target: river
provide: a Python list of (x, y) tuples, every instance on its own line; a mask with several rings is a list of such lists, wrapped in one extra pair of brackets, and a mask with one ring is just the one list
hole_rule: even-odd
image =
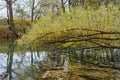
[[(36, 50), (35, 50), (30, 47), (29, 49), (19, 48), (13, 43), (15, 42), (3, 40), (0, 43), (0, 80), (42, 80), (37, 78), (47, 69), (54, 67), (59, 64), (60, 65), (69, 67), (68, 66), (69, 64), (67, 63), (71, 63), (73, 62), (77, 64), (88, 63), (88, 62), (90, 63), (94, 61), (98, 61), (102, 63), (103, 64), (105, 64), (109, 62), (114, 63), (118, 70), (119, 68), (120, 70), (120, 50), (118, 49), (110, 49), (94, 50), (88, 49), (90, 50), (82, 50), (72, 51), (66, 52), (70, 54), (64, 55), (63, 53), (60, 55), (58, 55), (58, 52), (56, 52), (58, 56), (56, 57), (55, 57), (49, 53), (52, 53), (48, 51)], [(52, 58), (49, 56), (53, 56)], [(117, 75), (119, 75), (118, 73)]]

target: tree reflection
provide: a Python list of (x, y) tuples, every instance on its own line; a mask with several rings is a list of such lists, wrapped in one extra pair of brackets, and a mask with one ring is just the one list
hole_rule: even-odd
[[(29, 49), (24, 51), (23, 49), (17, 50), (17, 46), (13, 43), (15, 42), (13, 41), (8, 44), (6, 49), (2, 48), (4, 51), (3, 53), (1, 50), (0, 55), (1, 53), (0, 58), (1, 63), (0, 64), (0, 80), (4, 80), (5, 79), (7, 80), (29, 80), (27, 79), (34, 80), (42, 80), (40, 79), (43, 73), (47, 71), (51, 71), (54, 70), (54, 71), (66, 69), (66, 71), (68, 71), (68, 67), (73, 61), (73, 63), (84, 64), (88, 63), (92, 64), (95, 63), (95, 64), (99, 63), (101, 65), (97, 65), (103, 67), (105, 66), (103, 65), (110, 65), (115, 67), (112, 67), (112, 68), (116, 69), (120, 69), (115, 65), (113, 64), (120, 64), (120, 49), (93, 49), (75, 50), (73, 49), (69, 50), (65, 50), (47, 51), (40, 51), (39, 49), (35, 49), (31, 47), (29, 47)], [(1, 77), (3, 77), (5, 78), (3, 79), (1, 79)], [(2, 76), (1, 75), (2, 73)]]
[(8, 53), (7, 66), (7, 72), (5, 73), (7, 73), (5, 77), (9, 78), (7, 79), (10, 80), (12, 79), (12, 68), (13, 58), (14, 50), (15, 44), (14, 46), (14, 41), (10, 43), (9, 46), (8, 52), (7, 55)]

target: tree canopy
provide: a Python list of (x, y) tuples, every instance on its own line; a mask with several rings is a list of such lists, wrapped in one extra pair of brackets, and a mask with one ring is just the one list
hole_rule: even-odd
[(46, 18), (42, 18), (34, 23), (34, 24), (31, 30), (21, 38), (18, 42), (19, 45), (33, 45), (41, 47), (54, 45), (52, 46), (59, 48), (66, 48), (70, 47), (77, 48), (94, 48), (98, 47), (111, 48), (120, 48), (120, 13), (119, 8), (112, 5), (109, 5), (108, 8), (105, 8), (105, 6), (101, 6), (98, 10), (95, 10), (92, 8), (87, 9), (79, 8), (74, 9), (72, 12), (67, 12), (60, 15), (56, 17), (53, 16), (55, 15), (50, 15), (50, 16)]

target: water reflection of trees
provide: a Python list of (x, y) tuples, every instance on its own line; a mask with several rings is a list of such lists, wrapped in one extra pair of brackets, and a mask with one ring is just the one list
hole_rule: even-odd
[[(20, 80), (18, 79), (22, 80), (20, 79), (24, 80), (21, 78), (25, 78), (23, 79), (31, 77), (34, 78), (35, 74), (34, 76), (33, 73), (36, 73), (37, 69), (38, 62), (42, 61), (45, 57), (45, 52), (41, 52), (39, 53), (31, 51), (32, 52), (26, 52), (24, 55), (22, 52), (18, 54), (19, 53), (14, 52), (14, 51), (16, 47), (14, 44), (14, 42), (6, 46), (9, 47), (5, 49), (7, 50), (3, 53), (0, 53), (1, 54), (5, 54), (5, 56), (3, 55), (4, 56), (0, 55), (0, 57), (4, 60), (1, 60), (0, 67), (1, 68), (0, 73), (2, 69), (3, 70), (1, 75), (0, 78), (0, 79), (3, 78), (9, 80), (13, 79), (14, 78), (16, 80), (16, 79)], [(32, 53), (33, 55), (30, 54)], [(32, 60), (32, 65), (31, 63)], [(4, 66), (3, 64), (4, 62)]]
[[(72, 49), (68, 50), (64, 50), (48, 51), (39, 51), (39, 49), (33, 49), (31, 46), (28, 50), (28, 52), (25, 52), (21, 49), (18, 54), (18, 51), (17, 54), (15, 50), (16, 48), (16, 44), (15, 46), (14, 42), (10, 42), (12, 43), (8, 45), (8, 49), (7, 47), (6, 50), (4, 54), (7, 54), (5, 55), (0, 55), (0, 58), (3, 59), (0, 64), (1, 66), (0, 67), (6, 67), (6, 72), (3, 72), (3, 76), (2, 74), (1, 76), (9, 80), (13, 79), (16, 80), (31, 79), (37, 80), (38, 78), (38, 73), (40, 77), (40, 73), (41, 74), (46, 71), (51, 69), (55, 69), (57, 67), (68, 67), (68, 63), (70, 62), (71, 64), (72, 62), (81, 64), (88, 63), (101, 63), (106, 65), (108, 64), (112, 64), (119, 63), (120, 61), (120, 50), (118, 49), (88, 49), (76, 50)], [(5, 63), (5, 65), (1, 65), (1, 64)]]
[(12, 79), (12, 66), (13, 60), (14, 48), (15, 46), (13, 41), (11, 44), (9, 44), (8, 54), (7, 52), (8, 56), (7, 61), (7, 69), (5, 77), (6, 77), (10, 80)]
[(120, 51), (119, 49), (112, 49), (108, 48), (106, 49), (87, 49), (79, 50), (75, 51), (77, 50), (72, 50), (70, 51), (70, 55), (71, 61), (75, 62), (75, 61), (79, 63), (88, 63), (97, 61), (98, 62), (103, 64), (118, 63), (120, 62), (120, 53), (119, 55)]

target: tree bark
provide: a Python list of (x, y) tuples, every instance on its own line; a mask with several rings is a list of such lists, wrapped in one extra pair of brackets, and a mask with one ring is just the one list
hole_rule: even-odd
[(7, 11), (8, 21), (8, 25), (10, 25), (9, 30), (16, 36), (14, 37), (19, 37), (19, 35), (15, 32), (14, 25), (13, 14), (12, 1), (13, 0), (5, 0), (7, 5)]
[(62, 8), (64, 14), (65, 13), (65, 9), (64, 2), (65, 1), (61, 0), (61, 4)]
[(9, 14), (8, 20), (9, 18), (8, 22), (9, 20), (10, 30), (13, 31), (14, 30), (14, 26), (13, 13), (12, 4), (12, 0), (6, 0), (8, 12)]
[(35, 0), (33, 0), (32, 5), (31, 17), (31, 22), (33, 22), (34, 18), (34, 14), (35, 4)]

